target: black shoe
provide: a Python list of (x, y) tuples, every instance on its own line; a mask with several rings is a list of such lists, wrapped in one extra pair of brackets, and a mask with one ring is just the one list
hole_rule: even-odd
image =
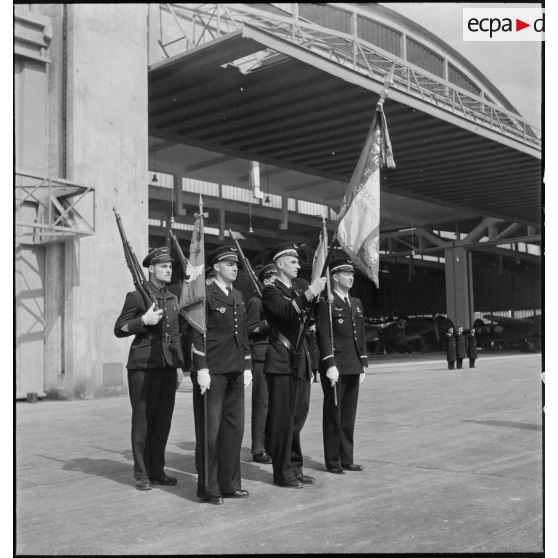
[(272, 460), (271, 456), (264, 451), (264, 452), (256, 454), (253, 454), (253, 461), (258, 463), (265, 464), (271, 464)]
[(336, 474), (345, 474), (345, 470), (341, 467), (337, 467), (335, 468), (327, 468), (328, 472)]
[(177, 479), (174, 477), (166, 474), (162, 477), (156, 478), (150, 478), (150, 482), (153, 484), (163, 485), (168, 486), (173, 486), (177, 484)]
[(204, 502), (209, 503), (215, 505), (221, 505), (225, 502), (221, 496), (211, 495), (207, 495), (199, 498)]
[(305, 475), (302, 473), (296, 473), (295, 476), (297, 480), (304, 484), (315, 484), (316, 482), (315, 478), (307, 475)]
[(342, 465), (343, 469), (345, 469), (351, 471), (363, 471), (364, 467), (362, 465), (352, 464), (344, 464)]
[(293, 480), (279, 481), (274, 481), (274, 484), (281, 487), (294, 488), (303, 488), (303, 483), (296, 479), (291, 479)]
[(136, 489), (142, 491), (151, 490), (151, 486), (150, 482), (146, 479), (142, 479), (144, 480), (137, 480), (135, 486)]
[(249, 492), (246, 490), (242, 489), (238, 489), (231, 493), (222, 493), (222, 497), (225, 498), (246, 498), (249, 496)]

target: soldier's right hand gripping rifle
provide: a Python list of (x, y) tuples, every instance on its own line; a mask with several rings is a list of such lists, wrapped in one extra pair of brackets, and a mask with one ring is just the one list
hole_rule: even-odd
[(157, 309), (157, 301), (150, 288), (131, 245), (126, 236), (122, 223), (121, 218), (114, 206), (113, 208), (117, 225), (123, 245), (125, 260), (132, 276), (133, 284), (142, 297), (146, 308), (148, 312)]

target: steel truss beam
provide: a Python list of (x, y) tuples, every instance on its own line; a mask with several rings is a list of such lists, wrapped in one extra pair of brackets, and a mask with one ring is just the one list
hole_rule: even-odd
[[(247, 37), (259, 40), (249, 29), (257, 30), (342, 66), (377, 82), (380, 87), (390, 69), (394, 67), (394, 77), (391, 89), (395, 95), (404, 94), (407, 99), (414, 98), (444, 112), (464, 119), (472, 125), (498, 134), (503, 138), (508, 138), (535, 149), (529, 151), (537, 157), (541, 147), (541, 134), (519, 116), (487, 100), (484, 95), (476, 95), (360, 38), (355, 27), (348, 33), (326, 28), (299, 17), (297, 3), (292, 4), (292, 13), (262, 10), (247, 4), (167, 4), (160, 4), (161, 14), (168, 13), (173, 18), (178, 29), (178, 37), (166, 42), (161, 35), (160, 43), (166, 53), (165, 46), (182, 39), (186, 40), (186, 50), (195, 49), (207, 42), (239, 30)], [(246, 69), (247, 56), (234, 61), (242, 72), (256, 71), (265, 64), (266, 56), (250, 63), (250, 67)], [(273, 49), (283, 53), (282, 48), (274, 49), (273, 41), (262, 41), (263, 48), (268, 48), (269, 56), (275, 56)], [(337, 8), (344, 12), (356, 11), (347, 4)]]
[(93, 235), (95, 231), (95, 191), (92, 187), (88, 187), (60, 178), (46, 177), (23, 171), (16, 171), (15, 190), (15, 211), (16, 243), (38, 245), (67, 240), (75, 237)]

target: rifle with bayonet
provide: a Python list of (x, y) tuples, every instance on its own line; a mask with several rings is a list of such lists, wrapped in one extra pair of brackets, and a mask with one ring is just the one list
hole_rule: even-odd
[(229, 232), (230, 236), (234, 241), (238, 251), (240, 260), (244, 269), (245, 269), (248, 276), (252, 283), (255, 290), (257, 294), (261, 299), (262, 293), (261, 289), (260, 284), (249, 262), (245, 256), (243, 252), (237, 239), (233, 235), (232, 231), (229, 227)]
[(125, 260), (132, 277), (133, 283), (138, 292), (140, 293), (144, 301), (146, 308), (150, 308), (152, 304), (155, 304), (155, 308), (157, 308), (157, 301), (150, 288), (131, 245), (126, 236), (122, 223), (121, 218), (114, 206), (113, 208), (117, 225), (123, 245)]

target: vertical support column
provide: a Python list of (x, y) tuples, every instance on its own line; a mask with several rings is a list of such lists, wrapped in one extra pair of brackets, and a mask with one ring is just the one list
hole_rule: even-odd
[(87, 398), (126, 393), (125, 367), (130, 341), (117, 338), (113, 335), (113, 327), (127, 292), (134, 288), (124, 260), (122, 247), (112, 210), (113, 205), (119, 211), (128, 237), (140, 262), (148, 249), (148, 171), (147, 4), (68, 4), (68, 135), (68, 179), (96, 188), (96, 231), (94, 236), (66, 242), (65, 265), (64, 355), (69, 397)]
[(461, 326), (467, 329), (471, 327), (474, 310), (473, 295), (472, 264), (471, 253), (462, 247), (454, 247), (444, 249), (445, 263), (446, 293), (446, 312), (448, 316), (454, 323), (456, 327)]
[(279, 229), (282, 230), (288, 230), (289, 215), (288, 214), (288, 197), (284, 196), (282, 196), (282, 220), (279, 225)]
[(220, 241), (223, 241), (225, 237), (225, 231), (226, 213), (224, 208), (220, 208), (219, 211), (219, 235), (218, 237)]

